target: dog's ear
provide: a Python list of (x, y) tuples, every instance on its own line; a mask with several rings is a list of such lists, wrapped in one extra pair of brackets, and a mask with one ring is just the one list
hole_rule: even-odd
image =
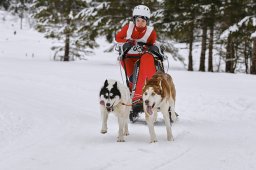
[(104, 83), (104, 87), (107, 87), (108, 85), (108, 80), (106, 79)]
[(117, 83), (116, 81), (113, 85), (114, 88), (117, 89)]

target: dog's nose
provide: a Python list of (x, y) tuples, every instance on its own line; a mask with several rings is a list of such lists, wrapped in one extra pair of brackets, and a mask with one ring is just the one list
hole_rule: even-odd
[(145, 100), (145, 104), (148, 105), (149, 104), (149, 100)]
[(106, 106), (109, 107), (111, 106), (110, 103), (106, 103)]

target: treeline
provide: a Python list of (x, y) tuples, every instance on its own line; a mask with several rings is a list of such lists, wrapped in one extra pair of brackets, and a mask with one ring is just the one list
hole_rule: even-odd
[[(185, 42), (189, 44), (188, 66), (188, 70), (193, 71), (193, 57), (200, 57), (199, 71), (219, 71), (213, 68), (213, 50), (217, 51), (219, 58), (219, 62), (224, 61), (225, 67), (225, 71), (232, 73), (242, 68), (242, 71), (247, 73), (256, 74), (255, 69), (256, 67), (255, 63), (256, 57), (253, 52), (252, 41), (253, 43), (252, 35), (255, 31), (255, 27), (256, 1), (254, 0), (181, 0), (164, 1), (162, 20), (156, 25), (158, 29), (162, 31), (162, 35), (180, 42)], [(201, 52), (200, 56), (193, 56), (193, 42), (201, 42)], [(208, 56), (208, 61), (206, 61), (206, 56)]]
[[(109, 42), (113, 42), (114, 36), (118, 30), (132, 18), (132, 11), (135, 6), (141, 4), (147, 5), (152, 10), (151, 24), (153, 24), (157, 31), (159, 39), (166, 42), (172, 40), (179, 42), (187, 43), (189, 48), (188, 61), (188, 70), (192, 72), (194, 68), (193, 58), (200, 57), (199, 71), (220, 71), (220, 64), (224, 63), (226, 72), (233, 73), (239, 71), (252, 74), (256, 74), (256, 47), (252, 45), (256, 43), (254, 36), (256, 21), (256, 0), (161, 0), (160, 2), (156, 0), (143, 0), (140, 2), (133, 0), (126, 1), (124, 0), (24, 0), (0, 0), (0, 6), (3, 8), (17, 14), (22, 18), (26, 12), (36, 20), (36, 29), (41, 32), (44, 32), (47, 38), (52, 38), (60, 40), (59, 46), (51, 47), (55, 52), (55, 58), (66, 61), (76, 58), (80, 58), (91, 51), (85, 49), (92, 48), (99, 46), (94, 39), (99, 36), (105, 36)], [(193, 51), (194, 43), (200, 42), (201, 51), (200, 56), (193, 56)], [(219, 65), (213, 62), (217, 57)]]

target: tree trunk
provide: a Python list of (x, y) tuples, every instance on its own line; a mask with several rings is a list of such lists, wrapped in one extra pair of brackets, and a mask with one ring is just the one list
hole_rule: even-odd
[(231, 40), (230, 35), (228, 38), (226, 50), (226, 58), (225, 62), (226, 66), (225, 68), (225, 72), (229, 72), (230, 68), (230, 66), (228, 62), (226, 61), (230, 59), (231, 52), (230, 51), (230, 40), (231, 42), (230, 38)]
[(205, 25), (203, 25), (202, 32), (203, 30), (202, 34), (202, 38), (201, 51), (200, 62), (199, 71), (203, 71), (204, 73), (205, 69), (205, 58), (206, 48), (207, 32), (207, 26)]
[(69, 56), (70, 42), (69, 34), (66, 34), (65, 45), (64, 59), (64, 61), (69, 61)]
[(248, 74), (248, 58), (249, 54), (247, 50), (247, 46), (248, 44), (245, 40), (244, 45), (244, 55), (245, 61), (244, 59), (245, 67), (245, 73)]
[(20, 24), (20, 28), (22, 31), (22, 26), (23, 18), (21, 16)]
[(238, 62), (238, 52), (239, 48), (238, 50), (238, 44), (236, 44), (232, 42), (232, 48), (233, 46), (232, 51), (232, 56), (233, 56), (231, 61), (232, 65), (232, 68), (231, 73), (234, 73)]
[(23, 27), (23, 19), (24, 17), (23, 10), (22, 10), (19, 16), (20, 16), (20, 28), (22, 31)]
[(67, 19), (67, 27), (65, 31), (66, 38), (65, 41), (65, 48), (64, 57), (64, 61), (69, 61), (70, 57), (69, 59), (70, 45), (70, 32), (69, 27), (70, 23), (70, 19)]
[(193, 58), (192, 54), (193, 48), (193, 41), (194, 37), (193, 33), (194, 31), (194, 27), (193, 22), (191, 25), (189, 39), (189, 52), (188, 61), (189, 59), (188, 66), (188, 71), (193, 71)]
[(70, 11), (71, 13), (71, 8), (73, 1), (71, 0), (67, 0), (63, 2), (65, 3), (64, 15), (66, 19), (66, 24), (67, 24), (64, 31), (66, 37), (65, 42), (65, 46), (64, 61), (70, 61), (70, 43), (71, 29), (70, 27), (71, 23), (71, 19), (69, 17)]
[(228, 39), (227, 46), (226, 61), (226, 67), (225, 71), (230, 73), (234, 73), (233, 65), (234, 55), (234, 44), (233, 44), (231, 36), (229, 36)]
[(214, 31), (214, 26), (212, 26), (214, 25), (210, 26), (210, 33), (209, 44), (209, 48), (208, 63), (208, 70), (209, 72), (213, 72), (213, 45)]
[(251, 64), (250, 71), (251, 74), (256, 74), (256, 37), (254, 37), (253, 40), (253, 51)]

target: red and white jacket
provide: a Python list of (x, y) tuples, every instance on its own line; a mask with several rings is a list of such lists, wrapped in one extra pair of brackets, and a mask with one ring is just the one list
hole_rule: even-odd
[[(157, 38), (156, 32), (153, 27), (149, 26), (147, 26), (143, 28), (136, 27), (133, 22), (129, 22), (129, 24), (126, 24), (116, 35), (116, 42), (119, 43), (125, 43), (127, 40), (132, 39), (136, 41), (137, 42), (141, 42), (153, 45), (156, 41), (156, 37)], [(135, 47), (129, 50), (128, 55), (137, 55), (140, 53), (135, 49), (139, 49)]]

